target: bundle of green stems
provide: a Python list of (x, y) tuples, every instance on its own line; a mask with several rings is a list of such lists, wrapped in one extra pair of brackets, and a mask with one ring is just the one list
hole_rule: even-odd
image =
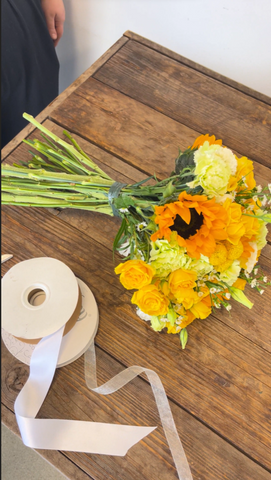
[[(177, 199), (180, 192), (189, 189), (185, 183), (187, 175), (191, 175), (191, 169), (184, 169), (178, 174), (174, 173), (165, 180), (159, 181), (154, 175), (134, 184), (128, 185), (120, 184), (106, 174), (81, 148), (73, 137), (67, 131), (63, 131), (69, 142), (63, 140), (39, 123), (30, 115), (24, 113), (23, 117), (35, 126), (41, 133), (42, 141), (37, 139), (23, 141), (31, 148), (29, 161), (11, 165), (6, 164), (2, 165), (1, 173), (2, 181), (2, 204), (33, 207), (70, 208), (88, 210), (121, 217), (122, 221), (121, 227), (115, 241), (114, 248), (128, 240), (132, 247), (131, 257), (135, 248), (149, 242), (149, 233), (153, 230), (152, 221), (155, 206), (164, 204)], [(140, 231), (135, 228), (138, 224), (147, 225)], [(150, 186), (145, 183), (152, 179), (155, 183)]]

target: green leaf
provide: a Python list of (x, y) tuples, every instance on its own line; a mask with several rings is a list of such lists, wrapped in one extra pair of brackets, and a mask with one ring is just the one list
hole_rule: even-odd
[[(180, 154), (176, 160), (175, 161), (175, 170), (178, 175), (184, 168), (188, 167), (193, 167), (195, 166), (194, 157), (194, 150), (192, 150), (192, 152), (189, 148), (186, 152), (182, 153), (180, 151)], [(193, 180), (193, 175), (191, 175), (191, 180), (189, 176), (187, 179), (187, 183), (188, 182)]]
[(225, 290), (225, 287), (223, 285), (211, 282), (212, 281), (206, 281), (206, 285), (209, 289), (211, 288), (215, 288), (218, 290), (216, 291), (221, 291)]
[(165, 198), (169, 197), (174, 193), (176, 189), (173, 185), (173, 181), (170, 181), (166, 187), (163, 193), (163, 198)]
[(183, 328), (180, 333), (180, 340), (182, 347), (182, 349), (185, 349), (186, 343), (187, 345), (188, 337), (188, 333), (186, 328)]
[(233, 299), (237, 301), (250, 309), (253, 307), (253, 303), (249, 301), (249, 300), (243, 292), (243, 291), (237, 288), (233, 287), (228, 287), (230, 293)]
[(116, 250), (120, 239), (125, 230), (127, 224), (125, 219), (123, 219), (119, 230), (114, 240), (113, 245), (113, 253)]
[(174, 326), (175, 321), (177, 317), (177, 315), (176, 313), (173, 309), (169, 309), (169, 310), (167, 314), (168, 321), (169, 321), (172, 326)]
[(134, 200), (128, 195), (124, 194), (122, 194), (118, 197), (113, 199), (113, 202), (114, 206), (118, 209), (123, 208), (129, 208), (130, 206), (134, 206), (135, 204)]

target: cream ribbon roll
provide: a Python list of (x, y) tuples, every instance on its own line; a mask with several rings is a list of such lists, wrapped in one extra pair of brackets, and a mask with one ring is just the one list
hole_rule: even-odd
[[(78, 284), (75, 276), (68, 266), (56, 259), (47, 257), (29, 259), (19, 263), (11, 268), (2, 279), (2, 326), (6, 331), (14, 336), (22, 339), (35, 340), (48, 336), (60, 329), (70, 319), (76, 308), (78, 301)], [(37, 305), (33, 304), (32, 300), (39, 292), (43, 297), (43, 302)]]
[[(7, 330), (6, 334), (27, 339), (28, 334), (30, 339), (42, 338), (34, 348), (30, 361), (30, 371), (29, 378), (15, 401), (14, 409), (23, 442), (31, 448), (75, 451), (124, 456), (130, 448), (156, 428), (70, 420), (48, 419), (39, 419), (35, 418), (47, 394), (53, 379), (64, 340), (63, 335), (66, 323), (71, 317), (78, 304), (78, 284), (87, 289), (84, 283), (77, 280), (73, 273), (67, 266), (52, 258), (38, 258), (19, 263), (4, 276), (2, 292), (3, 300), (3, 328)], [(154, 371), (136, 366), (128, 368), (101, 386), (97, 388), (95, 352), (93, 337), (97, 330), (94, 326), (90, 343), (85, 354), (85, 374), (87, 387), (98, 394), (107, 395), (115, 392), (138, 375), (144, 372), (148, 376), (155, 398), (159, 413), (180, 480), (192, 480), (190, 469), (177, 432), (170, 408), (161, 380)], [(67, 335), (70, 342), (77, 323)], [(40, 294), (43, 302), (33, 302)], [(83, 292), (83, 308), (85, 296)], [(26, 312), (30, 312), (29, 319)]]

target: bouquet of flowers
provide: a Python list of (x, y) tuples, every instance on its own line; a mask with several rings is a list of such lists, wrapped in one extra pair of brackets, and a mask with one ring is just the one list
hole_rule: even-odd
[(138, 316), (150, 322), (152, 328), (156, 331), (179, 334), (182, 348), (187, 344), (188, 335), (186, 327), (195, 319), (206, 319), (215, 309), (226, 308), (229, 312), (231, 297), (249, 308), (253, 306), (244, 293), (246, 283), (262, 294), (264, 286), (270, 284), (265, 276), (258, 271), (257, 262), (262, 249), (266, 243), (267, 230), (266, 225), (270, 221), (271, 184), (265, 187), (257, 186), (253, 175), (253, 162), (245, 157), (238, 158), (234, 153), (213, 136), (202, 135), (184, 152), (180, 151), (175, 163), (175, 170), (166, 180), (158, 181), (154, 175), (136, 184), (128, 185), (115, 182), (90, 159), (68, 132), (63, 132), (70, 141), (69, 143), (61, 139), (41, 125), (31, 115), (23, 115), (40, 130), (44, 141), (30, 140), (24, 141), (36, 152), (30, 151), (32, 157), (26, 165), (2, 165), (2, 203), (14, 205), (83, 209), (119, 216), (121, 224), (113, 245), (113, 251), (118, 251), (125, 259), (114, 269), (125, 289), (134, 290), (131, 301), (136, 305)]

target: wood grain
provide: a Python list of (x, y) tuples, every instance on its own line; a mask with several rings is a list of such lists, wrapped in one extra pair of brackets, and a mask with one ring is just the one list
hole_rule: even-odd
[(239, 151), (250, 158), (266, 165), (270, 165), (271, 137), (271, 108), (266, 104), (214, 79), (157, 52), (136, 42), (130, 41), (100, 69), (93, 77), (125, 94), (132, 98), (201, 133), (215, 134), (217, 138), (222, 138), (224, 144), (230, 148)]
[[(91, 78), (70, 97), (67, 101), (53, 112), (50, 117), (54, 121), (63, 127), (79, 135), (132, 165), (147, 174), (155, 172), (158, 178), (163, 178), (171, 172), (179, 149), (184, 150), (193, 143), (199, 132), (188, 127), (148, 107), (141, 103), (126, 96), (94, 79)], [(245, 150), (245, 143), (243, 139), (243, 145)], [(241, 149), (241, 155), (245, 153)]]
[(220, 82), (231, 86), (235, 89), (242, 92), (247, 94), (254, 98), (271, 105), (271, 98), (268, 96), (252, 89), (238, 82), (231, 79), (212, 70), (189, 59), (173, 51), (146, 38), (141, 36), (134, 32), (127, 30), (123, 35), (134, 41), (146, 46), (158, 52), (162, 55), (164, 55), (188, 66), (193, 69), (202, 73), (203, 74), (220, 81)]
[[(113, 272), (112, 252), (87, 236), (46, 211), (35, 209), (3, 207), (2, 245), (5, 251), (11, 251), (11, 246), (16, 253), (9, 265), (3, 264), (2, 269), (3, 273), (15, 263), (23, 259), (41, 256), (52, 256), (66, 263), (76, 275), (89, 285), (97, 300), (100, 313), (100, 327), (97, 337), (97, 345), (126, 366), (138, 364), (158, 371), (169, 397), (176, 403), (266, 468), (270, 468), (269, 452), (271, 435), (270, 428), (270, 395), (271, 391), (269, 379), (271, 371), (270, 354), (262, 348), (224, 324), (221, 320), (212, 316), (203, 321), (194, 321), (189, 330), (189, 342), (185, 351), (181, 350), (177, 336), (154, 333), (147, 323), (137, 318), (130, 303), (130, 294), (121, 286)], [(261, 319), (256, 308), (256, 312), (248, 311), (247, 316), (260, 329)], [(243, 307), (238, 307), (236, 322)]]
[[(102, 456), (80, 453), (37, 450), (41, 455), (69, 478), (83, 480), (90, 478), (105, 480), (109, 478), (121, 480), (154, 479), (161, 478), (178, 479), (165, 438), (150, 387), (144, 380), (137, 378), (116, 394), (105, 397), (98, 396), (87, 390), (84, 379), (83, 356), (75, 362), (57, 371), (51, 388), (39, 414), (39, 418), (58, 418), (149, 425), (158, 425), (158, 429), (130, 450), (124, 458)], [(190, 463), (194, 480), (217, 480), (224, 478), (231, 480), (269, 480), (270, 474), (225, 441), (171, 401), (170, 406), (176, 423), (177, 429)], [(5, 378), (5, 385), (3, 395), (6, 406), (1, 417), (7, 426), (18, 434), (18, 428), (14, 417), (11, 413), (15, 399), (25, 381), (25, 372), (29, 369), (16, 360), (3, 346), (2, 374)], [(123, 366), (96, 346), (99, 385), (123, 370)], [(11, 373), (16, 371), (16, 379)]]
[(178, 155), (178, 148), (184, 149), (195, 140), (198, 133), (165, 116), (101, 83), (91, 77), (82, 87), (78, 89), (76, 94), (71, 95), (67, 101), (50, 115), (50, 119), (72, 132), (79, 135), (132, 165), (144, 173), (153, 172), (160, 178), (164, 178), (173, 167), (175, 159)]

